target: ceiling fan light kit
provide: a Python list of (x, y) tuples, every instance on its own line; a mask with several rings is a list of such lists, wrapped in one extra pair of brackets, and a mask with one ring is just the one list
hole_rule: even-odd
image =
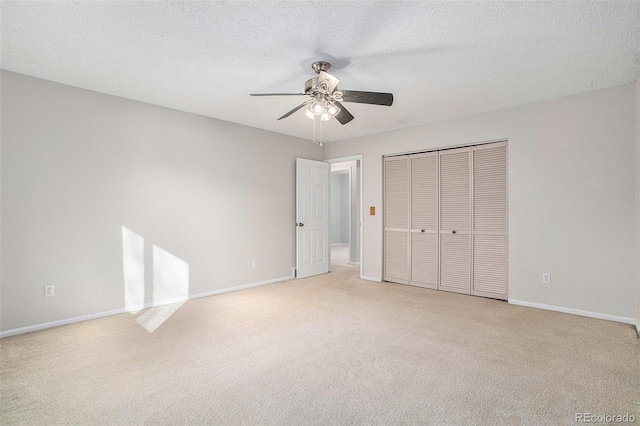
[(251, 94), (251, 96), (307, 96), (311, 98), (279, 118), (278, 121), (285, 118), (306, 106), (305, 115), (312, 119), (319, 117), (322, 122), (335, 117), (342, 125), (349, 123), (355, 117), (339, 102), (348, 102), (386, 106), (391, 106), (393, 102), (393, 95), (389, 93), (338, 90), (339, 79), (327, 72), (331, 67), (330, 63), (323, 61), (317, 61), (312, 64), (313, 69), (319, 76), (305, 81), (305, 89), (304, 93)]

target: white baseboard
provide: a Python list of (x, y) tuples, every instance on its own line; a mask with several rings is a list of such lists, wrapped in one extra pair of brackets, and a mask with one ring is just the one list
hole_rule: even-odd
[(126, 313), (140, 311), (138, 310), (174, 303), (183, 302), (187, 300), (211, 296), (250, 288), (295, 279), (293, 275), (238, 286), (191, 295), (183, 297), (165, 300), (128, 308), (124, 308), (92, 314), (85, 315), (28, 326), (22, 327), (0, 332), (0, 339), (3, 338), (17, 335), (75, 323)]
[(295, 278), (292, 274), (291, 276), (282, 277), (263, 281), (252, 283), (242, 285), (223, 289), (214, 291), (201, 293), (189, 296), (189, 299), (194, 299), (198, 298), (211, 296), (230, 292), (242, 290), (254, 287), (276, 283), (291, 280)]
[(364, 280), (367, 280), (377, 282), (382, 282), (381, 278), (375, 277), (366, 276), (362, 275), (360, 278)]
[(629, 324), (635, 324), (635, 320), (629, 317), (625, 317), (582, 310), (551, 305), (536, 303), (512, 299), (508, 299), (508, 303), (516, 305), (541, 309), (565, 313), (581, 316), (618, 322)]
[(358, 266), (360, 265), (360, 262), (348, 262), (349, 265)]

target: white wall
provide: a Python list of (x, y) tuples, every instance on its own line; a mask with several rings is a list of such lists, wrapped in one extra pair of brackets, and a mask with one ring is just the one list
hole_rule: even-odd
[[(362, 154), (364, 161), (364, 208), (377, 207), (375, 216), (364, 215), (364, 276), (380, 278), (382, 270), (382, 155), (508, 138), (509, 200), (509, 298), (513, 299), (635, 319), (638, 272), (637, 225), (635, 202), (635, 87), (631, 84), (622, 86), (417, 127), (325, 144), (325, 159)], [(551, 285), (542, 285), (542, 272), (551, 273)]]
[[(291, 275), (295, 262), (295, 157), (322, 159), (322, 149), (304, 140), (76, 88), (2, 71), (2, 123), (1, 206), (2, 282), (1, 331), (10, 329), (124, 308), (124, 282), (143, 284), (145, 303), (153, 302), (159, 295), (198, 294)], [(42, 286), (55, 283), (55, 297), (44, 299)], [(170, 288), (173, 276), (179, 281), (179, 289)], [(252, 267), (252, 258), (259, 259), (258, 267)]]

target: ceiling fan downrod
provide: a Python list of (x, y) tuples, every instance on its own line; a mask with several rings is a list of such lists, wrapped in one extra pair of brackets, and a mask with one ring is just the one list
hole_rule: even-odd
[(312, 64), (312, 66), (313, 70), (318, 74), (322, 71), (326, 72), (331, 68), (331, 64), (327, 62), (323, 61), (317, 61)]

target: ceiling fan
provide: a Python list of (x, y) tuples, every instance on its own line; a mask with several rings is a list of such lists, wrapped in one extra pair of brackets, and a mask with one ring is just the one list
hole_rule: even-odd
[(338, 90), (339, 79), (327, 72), (331, 66), (329, 62), (317, 61), (312, 64), (313, 69), (319, 76), (305, 81), (305, 93), (281, 93), (259, 94), (249, 94), (253, 96), (306, 96), (310, 98), (279, 118), (278, 120), (284, 119), (302, 108), (307, 107), (305, 114), (310, 118), (320, 117), (323, 122), (334, 117), (343, 125), (348, 123), (355, 118), (340, 102), (348, 102), (387, 106), (391, 106), (393, 102), (393, 95), (389, 93), (370, 92), (347, 90)]

